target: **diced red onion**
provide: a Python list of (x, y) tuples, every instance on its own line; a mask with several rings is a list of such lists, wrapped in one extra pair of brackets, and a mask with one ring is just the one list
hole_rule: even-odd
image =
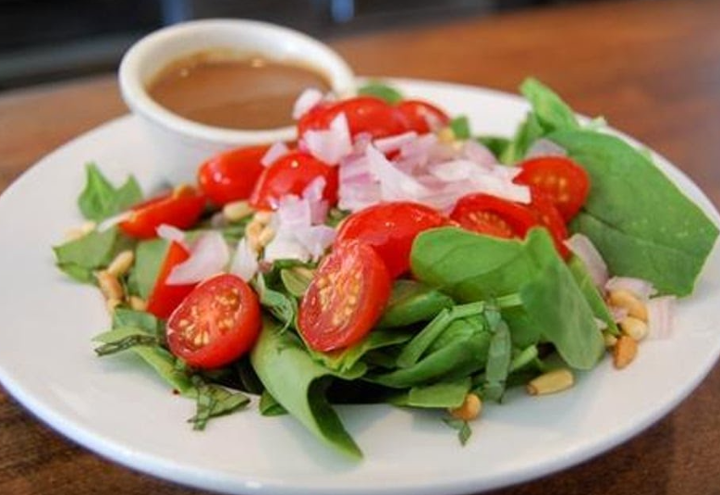
[(259, 265), (257, 253), (251, 248), (246, 238), (242, 238), (237, 245), (230, 269), (230, 273), (236, 275), (248, 283), (255, 275), (259, 269)]
[(544, 138), (540, 138), (533, 143), (528, 150), (524, 158), (528, 159), (540, 157), (557, 156), (567, 156), (567, 151), (556, 143)]
[(429, 169), (430, 174), (431, 174), (444, 182), (454, 182), (467, 180), (478, 173), (478, 171), (482, 171), (482, 167), (473, 161), (465, 159), (458, 159), (439, 163), (432, 165)]
[(674, 324), (674, 319), (676, 296), (660, 296), (649, 299), (646, 304), (648, 315), (648, 339), (667, 339), (673, 336)]
[(324, 223), (329, 209), (329, 206), (327, 201), (323, 199), (323, 192), (327, 183), (324, 178), (318, 177), (311, 182), (305, 189), (302, 194), (302, 198), (309, 203), (311, 214), (311, 224), (315, 225)]
[(413, 131), (410, 131), (405, 133), (375, 140), (373, 143), (378, 150), (385, 154), (399, 150), (404, 146), (417, 138), (417, 133)]
[(330, 123), (329, 129), (325, 130), (314, 130), (306, 131), (302, 138), (304, 144), (312, 155), (325, 163), (332, 165), (338, 164), (343, 157), (353, 152), (353, 146), (347, 120), (344, 113), (340, 113)]
[(323, 93), (314, 88), (304, 90), (294, 103), (292, 117), (297, 120), (323, 100)]
[(590, 239), (586, 235), (576, 233), (564, 242), (571, 252), (577, 256), (584, 264), (596, 286), (602, 291), (604, 289), (609, 277), (607, 265), (599, 252)]
[(264, 249), (264, 261), (272, 262), (283, 259), (292, 259), (307, 262), (310, 258), (310, 254), (306, 248), (296, 239), (294, 235), (277, 235)]
[(267, 167), (274, 163), (275, 161), (289, 152), (289, 148), (282, 142), (276, 142), (266, 152), (261, 159), (261, 164), (266, 167)]
[(463, 145), (462, 153), (464, 157), (485, 168), (490, 168), (497, 163), (497, 159), (489, 149), (477, 141), (471, 139), (466, 141)]
[(367, 150), (367, 155), (371, 172), (380, 183), (381, 196), (384, 201), (396, 201), (401, 200), (420, 201), (421, 198), (430, 192), (424, 187), (413, 177), (395, 168), (391, 162), (378, 150), (374, 146), (369, 146)]
[(182, 246), (189, 251), (190, 249), (186, 241), (185, 233), (181, 230), (173, 226), (165, 224), (161, 224), (156, 230), (159, 237), (166, 240), (170, 242), (176, 242)]
[(216, 231), (210, 231), (202, 234), (199, 238), (192, 246), (190, 252), (190, 257), (182, 263), (177, 265), (170, 273), (166, 282), (170, 285), (181, 285), (199, 282), (225, 270), (230, 256), (228, 247), (221, 233)]
[(298, 229), (295, 233), (295, 237), (306, 250), (312, 260), (317, 261), (323, 255), (325, 251), (334, 241), (336, 234), (336, 230), (331, 227), (324, 225), (317, 225), (302, 229)]
[(631, 292), (642, 301), (646, 301), (657, 292), (649, 281), (637, 278), (629, 277), (611, 277), (604, 286), (607, 291), (620, 290), (625, 290)]

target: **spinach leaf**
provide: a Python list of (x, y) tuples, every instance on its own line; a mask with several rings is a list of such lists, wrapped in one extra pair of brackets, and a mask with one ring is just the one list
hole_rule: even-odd
[(363, 456), (357, 445), (345, 429), (337, 415), (326, 399), (325, 390), (329, 383), (328, 378), (332, 376), (333, 372), (314, 361), (297, 337), (290, 332), (284, 332), (277, 323), (265, 319), (261, 333), (251, 353), (251, 361), (256, 372), (266, 389), (286, 410), (310, 431), (323, 441), (351, 458), (359, 459)]
[(396, 89), (380, 81), (375, 80), (369, 82), (358, 89), (358, 94), (380, 98), (393, 105), (398, 103), (403, 100), (403, 95)]
[(280, 277), (283, 284), (288, 293), (295, 297), (302, 297), (310, 284), (314, 275), (314, 271), (304, 267), (299, 266), (280, 270)]
[(508, 165), (513, 165), (521, 161), (525, 156), (527, 152), (534, 142), (545, 134), (545, 131), (534, 113), (529, 113), (524, 121), (517, 129), (512, 139), (503, 149), (498, 158), (501, 163)]
[(505, 150), (510, 146), (511, 140), (505, 137), (493, 136), (479, 136), (474, 138), (480, 143), (489, 149), (498, 160), (505, 154)]
[(103, 268), (109, 264), (118, 253), (132, 245), (132, 241), (121, 233), (116, 226), (101, 232), (93, 231), (78, 239), (53, 247), (56, 258), (56, 263), (59, 268), (74, 279), (83, 283), (94, 283), (94, 271)]
[(78, 199), (78, 205), (83, 215), (87, 219), (99, 222), (119, 213), (142, 200), (142, 193), (138, 184), (134, 177), (130, 176), (124, 184), (118, 188), (114, 187), (104, 176), (93, 162), (86, 165), (86, 182), (85, 187)]
[(298, 308), (297, 302), (294, 298), (276, 290), (271, 289), (267, 286), (263, 275), (259, 275), (255, 278), (254, 287), (259, 296), (260, 304), (266, 309), (278, 320), (283, 323), (282, 331), (290, 327), (296, 327), (296, 320)]
[(462, 140), (470, 139), (471, 135), (469, 120), (466, 116), (459, 116), (454, 118), (450, 121), (449, 126), (453, 133), (455, 139)]
[[(503, 317), (509, 325), (514, 344), (524, 347), (545, 338), (555, 345), (561, 355), (571, 366), (582, 369), (592, 368), (604, 351), (603, 339), (597, 327), (592, 310), (569, 270), (555, 250), (548, 232), (544, 229), (532, 229), (524, 241), (504, 240), (451, 228), (441, 228), (421, 233), (414, 242), (411, 254), (412, 271), (420, 281), (437, 287), (462, 302), (483, 301), (519, 292), (522, 306), (503, 309)], [(516, 332), (524, 338), (516, 339)]]
[(427, 385), (418, 385), (410, 389), (403, 404), (410, 407), (431, 408), (453, 408), (460, 407), (463, 403), (471, 387), (471, 381), (469, 377), (465, 377), (460, 379), (452, 381), (445, 381)]
[(450, 297), (428, 286), (412, 280), (398, 279), (394, 283), (389, 300), (381, 318), (375, 327), (380, 328), (388, 328), (408, 326), (419, 322), (432, 320), (442, 309), (453, 307), (454, 301)]
[(591, 192), (583, 209), (570, 226), (572, 231), (582, 233), (589, 237), (602, 254), (612, 274), (635, 277), (650, 280), (660, 292), (682, 296), (690, 294), (697, 278), (718, 236), (718, 228), (696, 204), (688, 198), (645, 156), (619, 138), (590, 131), (566, 131), (552, 134), (548, 138), (567, 150), (570, 157), (586, 169), (591, 179)]
[(128, 287), (131, 293), (147, 300), (151, 294), (170, 245), (167, 240), (158, 238), (139, 242), (135, 251), (135, 261), (128, 277)]
[(606, 331), (618, 336), (620, 335), (620, 331), (609, 309), (595, 283), (582, 260), (576, 256), (572, 256), (567, 264), (577, 284), (594, 313), (595, 317), (604, 322), (607, 326)]
[(537, 122), (544, 131), (545, 134), (556, 130), (570, 130), (579, 129), (579, 125), (576, 117), (573, 111), (556, 93), (536, 79), (532, 78), (527, 78), (521, 85), (520, 90), (530, 103)]

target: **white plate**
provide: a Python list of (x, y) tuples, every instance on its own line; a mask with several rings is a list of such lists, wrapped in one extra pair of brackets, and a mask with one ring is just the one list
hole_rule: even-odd
[[(120, 181), (133, 172), (147, 189), (161, 180), (150, 161), (150, 147), (135, 117), (124, 117), (109, 123), (69, 143), (41, 161), (7, 190), (0, 200), (0, 226), (3, 254), (0, 258), (0, 333), (0, 381), (19, 401), (51, 427), (92, 450), (124, 465), (170, 480), (212, 490), (269, 494), (446, 494), (486, 490), (534, 478), (583, 461), (630, 438), (667, 413), (692, 391), (712, 367), (720, 353), (720, 334), (714, 323), (720, 300), (720, 253), (714, 250), (693, 296), (679, 304), (676, 334), (669, 340), (643, 342), (636, 363), (619, 373), (606, 360), (594, 371), (580, 377), (578, 385), (566, 393), (537, 399), (514, 391), (503, 406), (488, 405), (468, 445), (461, 448), (455, 435), (435, 414), (418, 414), (383, 406), (351, 406), (340, 408), (341, 417), (365, 453), (365, 459), (358, 463), (347, 461), (317, 441), (290, 417), (264, 418), (253, 408), (212, 422), (204, 433), (193, 432), (185, 420), (195, 412), (193, 402), (177, 397), (150, 372), (136, 365), (131, 356), (96, 358), (89, 338), (107, 328), (109, 321), (97, 290), (71, 282), (55, 269), (50, 246), (60, 241), (66, 229), (81, 223), (75, 200), (83, 185), (84, 163), (95, 160), (113, 180)], [(456, 114), (468, 114), (476, 132), (509, 135), (528, 107), (517, 97), (475, 88), (427, 82), (401, 81), (405, 94), (428, 98)], [(718, 222), (719, 217), (706, 197), (679, 171), (660, 159), (661, 167)]]

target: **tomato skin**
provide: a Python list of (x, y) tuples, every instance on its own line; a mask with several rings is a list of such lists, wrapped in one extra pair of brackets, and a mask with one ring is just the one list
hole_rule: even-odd
[(557, 251), (564, 259), (568, 259), (570, 255), (570, 251), (564, 242), (568, 237), (568, 230), (564, 220), (561, 214), (551, 199), (539, 191), (533, 193), (532, 200), (530, 207), (536, 214), (539, 223), (547, 228), (551, 235)]
[(328, 165), (305, 152), (295, 151), (282, 156), (270, 166), (265, 168), (256, 184), (249, 201), (251, 206), (257, 209), (268, 210), (276, 209), (281, 198), (289, 194), (300, 195), (316, 178), (321, 177), (325, 179), (325, 187), (323, 191), (323, 197), (331, 206), (337, 203), (338, 197), (338, 168)]
[(448, 224), (448, 219), (437, 211), (427, 206), (411, 202), (390, 202), (370, 206), (351, 215), (344, 220), (337, 234), (336, 244), (352, 240), (356, 240), (373, 247), (384, 261), (392, 279), (406, 272), (410, 268), (409, 259), (412, 244), (416, 236), (422, 231)]
[(404, 100), (397, 105), (397, 109), (404, 116), (407, 123), (407, 128), (420, 134), (424, 134), (434, 130), (428, 125), (428, 121), (435, 123), (440, 127), (447, 126), (450, 121), (450, 117), (441, 109), (427, 102), (419, 100)]
[(408, 129), (405, 117), (392, 106), (380, 98), (369, 96), (360, 96), (328, 104), (321, 104), (312, 109), (301, 118), (298, 124), (298, 136), (302, 137), (308, 130), (325, 130), (329, 128), (330, 124), (340, 113), (344, 113), (347, 119), (350, 133), (353, 137), (361, 133), (368, 133), (375, 139), (403, 133)]
[(170, 193), (149, 200), (132, 207), (126, 220), (120, 222), (119, 226), (126, 235), (140, 239), (147, 239), (157, 237), (157, 228), (164, 223), (181, 229), (187, 229), (195, 224), (204, 210), (206, 199), (191, 187), (182, 187)]
[(381, 315), (389, 298), (392, 282), (384, 263), (373, 248), (356, 241), (348, 241), (336, 245), (330, 254), (322, 260), (304, 296), (299, 309), (298, 326), (301, 334), (308, 346), (317, 351), (327, 352), (348, 347), (356, 343), (368, 334)]
[(568, 158), (557, 156), (549, 156), (530, 159), (519, 164), (522, 170), (515, 178), (514, 182), (519, 184), (528, 185), (532, 191), (539, 191), (550, 197), (566, 222), (572, 219), (584, 204), (589, 193), (590, 181), (588, 173), (580, 166)]
[(244, 200), (248, 198), (265, 167), (261, 163), (263, 156), (267, 153), (269, 146), (257, 146), (238, 148), (226, 151), (214, 156), (202, 164), (197, 175), (199, 187), (203, 194), (211, 201), (217, 205), (221, 206), (234, 201)]
[(515, 203), (484, 193), (477, 193), (462, 197), (456, 204), (450, 215), (451, 219), (457, 222), (462, 227), (477, 232), (504, 238), (524, 237), (530, 228), (540, 224), (535, 213), (529, 208), (523, 205)]
[(147, 311), (159, 318), (166, 319), (192, 290), (196, 284), (178, 285), (168, 285), (166, 281), (174, 267), (188, 259), (191, 254), (180, 244), (173, 241), (170, 245), (160, 270), (153, 289), (148, 299)]
[(252, 348), (260, 332), (261, 324), (260, 306), (256, 295), (246, 282), (234, 275), (222, 274), (211, 278), (197, 285), (170, 317), (167, 324), (167, 339), (171, 352), (191, 366), (204, 369), (211, 369), (226, 365), (237, 359)]

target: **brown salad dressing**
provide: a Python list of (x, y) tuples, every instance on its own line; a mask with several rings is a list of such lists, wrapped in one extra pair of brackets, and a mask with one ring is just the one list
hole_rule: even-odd
[(330, 85), (326, 77), (317, 70), (298, 64), (271, 61), (260, 57), (243, 58), (222, 56), (211, 53), (199, 53), (172, 63), (161, 70), (148, 86), (147, 91), (155, 101), (177, 115), (196, 122), (212, 126), (234, 129), (271, 129), (293, 124), (292, 113), (294, 101), (306, 88), (316, 88), (323, 92), (330, 91)]

